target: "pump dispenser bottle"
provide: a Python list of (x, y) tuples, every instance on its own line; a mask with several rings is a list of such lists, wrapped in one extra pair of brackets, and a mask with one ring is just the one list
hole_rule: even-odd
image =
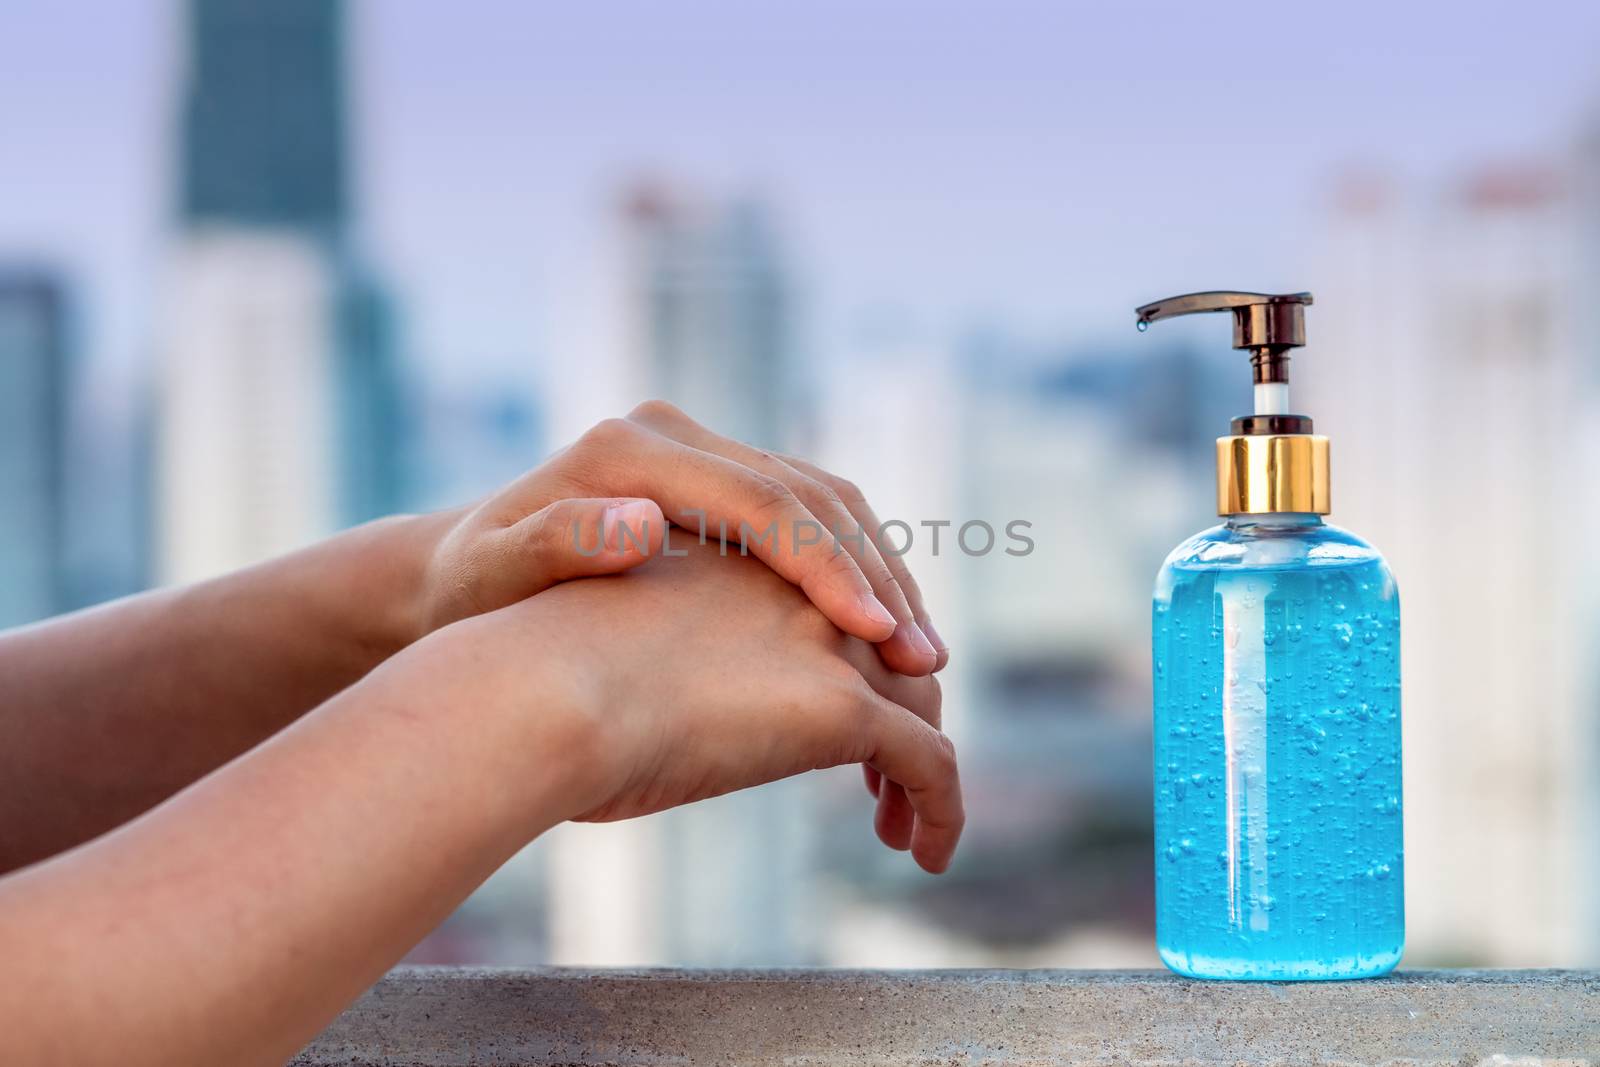
[(1197, 312), (1230, 311), (1234, 318), (1234, 347), (1251, 353), (1255, 414), (1234, 418), (1230, 434), (1217, 440), (1217, 500), (1223, 523), (1194, 536), (1171, 552), (1158, 573), (1153, 602), (1154, 750), (1157, 943), (1163, 962), (1181, 974), (1199, 978), (1275, 980), (1346, 979), (1384, 974), (1398, 962), (1404, 941), (1398, 595), (1393, 577), (1379, 553), (1361, 539), (1322, 520), (1330, 511), (1328, 441), (1288, 405), (1289, 350), (1305, 344), (1304, 310), (1312, 296), (1204, 291), (1137, 308), (1139, 330), (1160, 319)]

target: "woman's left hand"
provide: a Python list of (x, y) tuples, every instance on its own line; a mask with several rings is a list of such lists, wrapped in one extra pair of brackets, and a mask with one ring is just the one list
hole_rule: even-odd
[(417, 520), (429, 528), (420, 599), (409, 613), (414, 639), (454, 621), (510, 605), (564, 580), (622, 571), (660, 551), (668, 520), (684, 529), (684, 539), (726, 535), (796, 586), (842, 631), (876, 644), (885, 664), (901, 674), (923, 676), (944, 667), (949, 651), (932, 626), (916, 582), (898, 555), (881, 552), (875, 541), (880, 525), (861, 492), (848, 482), (802, 460), (775, 455), (713, 433), (668, 403), (650, 400), (624, 418), (603, 421), (570, 446), (478, 505)]

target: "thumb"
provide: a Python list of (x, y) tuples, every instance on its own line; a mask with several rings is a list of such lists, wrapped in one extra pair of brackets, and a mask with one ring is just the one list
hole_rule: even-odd
[(653, 500), (625, 498), (561, 499), (517, 522), (503, 532), (512, 562), (535, 593), (564, 580), (624, 571), (645, 561), (661, 547), (667, 523), (660, 508)]

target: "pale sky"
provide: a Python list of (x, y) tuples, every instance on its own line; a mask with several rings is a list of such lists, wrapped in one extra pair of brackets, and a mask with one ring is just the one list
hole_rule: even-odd
[[(826, 350), (856, 316), (888, 310), (938, 337), (986, 319), (1043, 334), (1093, 339), (1127, 327), (1133, 304), (1177, 291), (1224, 286), (1314, 288), (1304, 272), (1331, 176), (1352, 164), (1381, 166), (1424, 185), (1444, 183), (1474, 162), (1565, 150), (1600, 97), (1600, 4), (1284, 4), (840, 3), (527, 3), (516, 0), (367, 0), (352, 9), (360, 181), (366, 242), (403, 297), (413, 351), (442, 373), (471, 376), (556, 358), (551, 325), (572, 298), (573, 277), (603, 239), (605, 207), (619, 181), (643, 168), (719, 191), (758, 190), (779, 207), (819, 347)], [(178, 10), (165, 0), (0, 0), (0, 260), (30, 255), (63, 264), (81, 284), (88, 344), (97, 365), (133, 366), (146, 357), (167, 211)]]

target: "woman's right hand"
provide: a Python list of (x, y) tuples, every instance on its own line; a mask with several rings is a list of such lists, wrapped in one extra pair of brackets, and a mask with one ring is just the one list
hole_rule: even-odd
[(760, 562), (692, 544), (686, 557), (660, 557), (624, 574), (560, 583), (537, 596), (450, 625), (394, 655), (313, 711), (141, 816), (87, 844), (1, 879), (0, 1063), (283, 1063), (530, 839), (565, 819), (625, 819), (826, 766), (864, 761), (909, 795), (908, 823), (878, 830), (930, 872), (947, 868), (963, 826), (955, 753), (939, 728), (938, 682), (888, 670), (870, 644), (841, 633), (798, 589)]
[[(908, 806), (880, 808), (877, 830), (887, 845), (911, 851), (921, 867), (939, 873), (950, 863), (964, 820), (954, 749), (940, 727), (940, 690), (933, 676), (908, 677), (886, 668), (870, 645), (843, 633), (794, 587), (759, 562), (691, 543), (687, 557), (661, 557), (623, 575), (559, 584), (538, 596), (448, 627), (390, 662), (362, 684), (392, 685), (462, 709), (462, 729), (508, 728), (507, 743), (488, 746), (502, 758), (498, 773), (532, 794), (517, 801), (529, 834), (561, 820), (613, 820), (642, 815), (819, 768), (861, 762), (904, 790)], [(529, 751), (544, 755), (543, 765), (530, 767)]]

